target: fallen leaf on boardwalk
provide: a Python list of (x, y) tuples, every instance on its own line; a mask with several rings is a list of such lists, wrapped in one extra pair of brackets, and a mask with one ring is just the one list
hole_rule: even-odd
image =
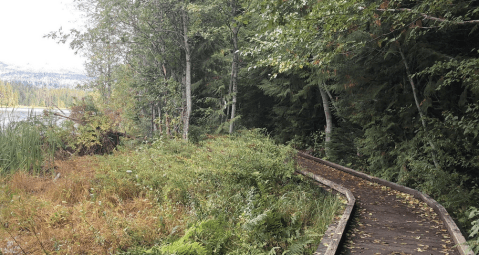
[[(342, 179), (345, 185), (356, 195), (357, 207), (355, 214), (357, 218), (354, 228), (349, 230), (345, 244), (350, 247), (354, 246), (354, 250), (349, 250), (349, 254), (362, 254), (366, 255), (381, 254), (397, 255), (426, 254), (447, 254), (454, 250), (453, 245), (447, 231), (442, 232), (445, 227), (433, 208), (412, 195), (391, 189), (373, 182), (364, 181), (354, 176), (350, 177), (343, 173), (331, 173), (330, 167), (323, 167), (321, 174), (338, 180)], [(380, 210), (383, 205), (389, 205), (389, 210)], [(366, 251), (368, 246), (373, 246), (378, 249)], [(382, 215), (386, 213), (386, 218)]]

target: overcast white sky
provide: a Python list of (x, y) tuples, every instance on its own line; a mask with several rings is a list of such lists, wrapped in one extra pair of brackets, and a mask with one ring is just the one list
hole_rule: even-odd
[(70, 49), (68, 45), (58, 44), (52, 39), (42, 37), (52, 31), (57, 31), (61, 26), (65, 32), (70, 29), (81, 25), (81, 21), (75, 22), (80, 16), (75, 10), (73, 4), (73, 0), (0, 0), (0, 62), (22, 66), (28, 66), (38, 69), (43, 69), (47, 70), (51, 69), (84, 70), (83, 65), (84, 59), (77, 55)]

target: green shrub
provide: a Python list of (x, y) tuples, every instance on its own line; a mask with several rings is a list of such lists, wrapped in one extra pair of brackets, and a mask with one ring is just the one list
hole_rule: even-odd
[(59, 135), (70, 150), (80, 155), (103, 154), (111, 153), (117, 146), (120, 142), (120, 137), (124, 136), (124, 133), (118, 131), (120, 124), (120, 113), (107, 109), (100, 109), (95, 101), (90, 97), (86, 97), (81, 100), (77, 100), (71, 108), (70, 121), (67, 122), (64, 129), (59, 130)]

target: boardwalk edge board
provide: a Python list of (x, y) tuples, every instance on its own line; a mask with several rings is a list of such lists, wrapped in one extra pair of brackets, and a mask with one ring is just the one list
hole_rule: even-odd
[(339, 222), (335, 222), (330, 224), (318, 247), (316, 251), (313, 255), (332, 255), (336, 254), (341, 240), (343, 236), (345, 229), (350, 218), (355, 204), (355, 198), (351, 191), (342, 186), (331, 181), (309, 172), (301, 170), (297, 170), (297, 172), (303, 175), (313, 179), (318, 182), (344, 195), (347, 199), (347, 203), (344, 211)]
[(426, 203), (439, 215), (441, 219), (444, 223), (449, 233), (453, 239), (455, 243), (457, 248), (461, 255), (474, 255), (471, 248), (466, 244), (466, 240), (465, 238), (452, 218), (444, 207), (436, 201), (427, 195), (419, 191), (391, 182), (356, 171), (352, 169), (321, 159), (312, 156), (298, 151), (298, 155), (329, 166), (342, 171), (366, 180), (373, 182), (395, 189), (404, 193), (410, 194)]

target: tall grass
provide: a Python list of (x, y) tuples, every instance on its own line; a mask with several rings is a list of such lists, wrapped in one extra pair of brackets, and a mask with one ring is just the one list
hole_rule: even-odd
[(12, 112), (1, 111), (0, 114), (1, 123), (0, 124), (0, 174), (10, 174), (19, 170), (31, 171), (37, 173), (41, 171), (46, 157), (52, 157), (54, 152), (46, 139), (52, 136), (52, 130), (48, 128), (47, 122), (42, 122), (30, 112), (28, 118), (21, 121), (14, 119)]

